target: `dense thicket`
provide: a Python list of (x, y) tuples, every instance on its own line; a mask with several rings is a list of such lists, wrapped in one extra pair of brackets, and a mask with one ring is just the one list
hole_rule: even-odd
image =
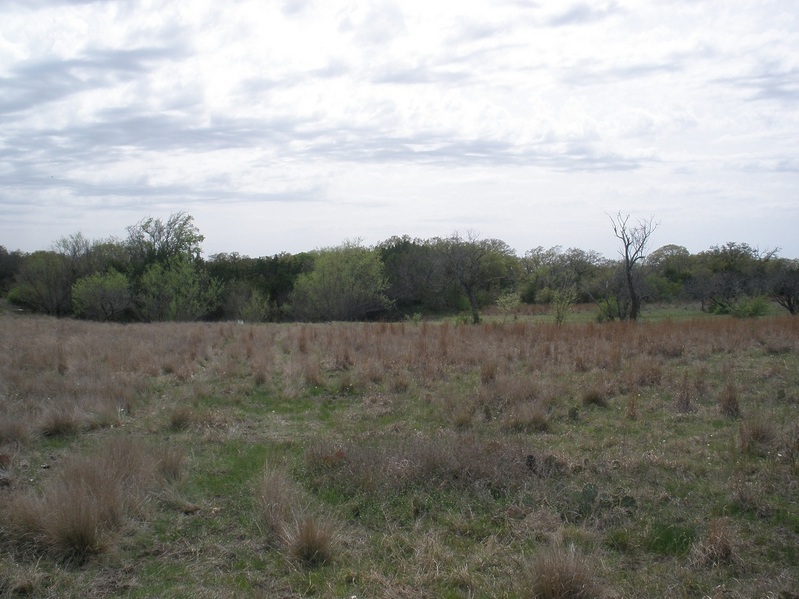
[[(490, 305), (511, 306), (516, 302), (536, 304), (596, 303), (600, 319), (635, 319), (643, 302), (697, 301), (708, 312), (745, 316), (760, 315), (772, 301), (795, 315), (799, 310), (799, 260), (779, 257), (777, 250), (763, 251), (743, 243), (727, 243), (693, 255), (683, 246), (665, 245), (645, 255), (645, 243), (631, 254), (625, 244), (641, 232), (619, 213), (613, 231), (622, 243), (617, 261), (590, 250), (534, 247), (520, 256), (501, 239), (480, 239), (475, 233), (428, 239), (393, 237), (371, 248), (354, 241), (305, 253), (253, 258), (233, 253), (202, 257), (203, 237), (189, 214), (178, 212), (167, 219), (147, 218), (127, 228), (127, 238), (90, 241), (78, 233), (57, 240), (50, 249), (27, 254), (0, 246), (0, 293), (15, 305), (36, 312), (97, 320), (140, 321), (187, 320), (351, 320), (403, 318), (424, 314), (462, 313), (470, 322), (480, 322), (482, 308)], [(639, 222), (640, 227), (652, 226), (652, 220)]]

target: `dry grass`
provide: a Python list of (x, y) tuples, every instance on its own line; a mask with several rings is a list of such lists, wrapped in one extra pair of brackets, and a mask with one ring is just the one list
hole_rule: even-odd
[(715, 567), (725, 565), (735, 565), (740, 559), (738, 544), (728, 519), (722, 518), (714, 518), (708, 524), (703, 538), (693, 546), (690, 558), (692, 564), (698, 567), (705, 566)]
[(81, 563), (90, 556), (105, 551), (111, 541), (112, 534), (123, 526), (127, 515), (142, 514), (148, 492), (156, 486), (157, 477), (153, 467), (154, 456), (139, 443), (125, 438), (112, 438), (99, 447), (96, 454), (69, 457), (61, 466), (55, 478), (51, 479), (41, 494), (17, 493), (9, 499), (6, 509), (8, 524), (5, 534), (12, 544), (21, 549), (52, 554), (65, 561)]
[(267, 464), (264, 470), (263, 476), (256, 490), (256, 499), (260, 520), (264, 525), (270, 542), (284, 549), (287, 554), (305, 566), (313, 567), (327, 563), (333, 559), (338, 541), (338, 528), (332, 518), (313, 512), (309, 499), (302, 489), (292, 480), (284, 470)]
[[(0, 486), (0, 569), (6, 594), (20, 580), (41, 596), (362, 596), (407, 597), (472, 596), (602, 596), (605, 585), (632, 599), (656, 596), (776, 596), (799, 585), (796, 478), (799, 446), (794, 420), (799, 380), (795, 357), (799, 320), (789, 318), (555, 325), (515, 321), (506, 325), (454, 326), (433, 322), (295, 325), (176, 324), (127, 326), (0, 315), (0, 455), (9, 456)], [(740, 420), (721, 416), (734, 395)], [(526, 587), (517, 582), (521, 562), (527, 566)], [(125, 451), (113, 450), (113, 439), (132, 442)], [(592, 578), (573, 584), (587, 570)]]
[(775, 439), (776, 435), (776, 429), (773, 421), (762, 416), (757, 415), (749, 418), (742, 421), (739, 426), (739, 445), (742, 451), (748, 453), (754, 453), (764, 455), (769, 452), (770, 446)]
[(532, 561), (528, 587), (522, 591), (522, 595), (534, 599), (597, 599), (607, 596), (596, 575), (596, 568), (573, 545), (566, 549), (556, 547), (540, 554)]
[(734, 381), (729, 381), (722, 389), (718, 396), (718, 402), (720, 413), (731, 418), (738, 418), (741, 414), (740, 404), (738, 398), (738, 391)]
[(687, 373), (682, 378), (679, 388), (675, 396), (675, 407), (678, 413), (683, 414), (694, 412), (695, 408), (693, 402), (693, 388)]
[(325, 564), (331, 561), (335, 555), (335, 549), (337, 532), (334, 524), (331, 520), (325, 519), (313, 514), (306, 513), (283, 529), (284, 540), (288, 553), (294, 558), (306, 566), (317, 566)]

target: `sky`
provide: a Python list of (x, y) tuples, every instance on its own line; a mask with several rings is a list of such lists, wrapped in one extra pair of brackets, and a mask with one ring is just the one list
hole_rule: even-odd
[(126, 238), (126, 228), (150, 216), (166, 220), (172, 212), (188, 212), (204, 237), (204, 255), (231, 251), (254, 257), (305, 251), (359, 239), (369, 247), (398, 234), (425, 239), (459, 233), (503, 240), (519, 254), (536, 247), (573, 247), (618, 256), (609, 216), (620, 214), (658, 222), (649, 249), (677, 243), (694, 253), (733, 241), (799, 258), (799, 0), (626, 0), (595, 2), (559, 0), (141, 0), (1, 0), (0, 5), (0, 245), (28, 252), (49, 248), (58, 238), (80, 232), (90, 239)]

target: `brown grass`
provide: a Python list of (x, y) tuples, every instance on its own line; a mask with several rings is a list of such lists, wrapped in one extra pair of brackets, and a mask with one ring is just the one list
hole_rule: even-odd
[(573, 545), (566, 549), (557, 547), (538, 555), (531, 564), (532, 571), (530, 576), (529, 587), (522, 591), (523, 596), (533, 599), (591, 599), (604, 597), (605, 593), (595, 573), (596, 569)]
[(531, 401), (517, 404), (506, 413), (503, 419), (502, 426), (504, 430), (520, 432), (547, 432), (550, 428), (550, 420), (546, 408), (538, 401)]
[(692, 565), (699, 566), (711, 566), (732, 565), (739, 561), (739, 554), (736, 540), (729, 520), (724, 518), (714, 518), (708, 524), (703, 538), (694, 545), (690, 557)]
[(332, 560), (335, 554), (336, 534), (336, 529), (333, 522), (310, 513), (306, 513), (284, 529), (284, 542), (290, 555), (306, 566), (317, 566), (327, 563)]
[(316, 513), (312, 510), (310, 501), (305, 493), (288, 475), (283, 469), (267, 464), (256, 491), (256, 501), (258, 508), (260, 522), (265, 526), (268, 538), (273, 545), (283, 548), (289, 556), (306, 566), (311, 567), (322, 565), (333, 559), (338, 541), (338, 528), (331, 517)]
[(675, 396), (675, 407), (678, 413), (683, 414), (694, 412), (695, 408), (693, 404), (693, 388), (687, 374), (684, 374), (682, 378), (677, 392)]
[[(0, 454), (12, 456), (0, 493), (0, 573), (10, 563), (5, 592), (18, 580), (33, 580), (36, 596), (193, 595), (339, 596), (350, 591), (359, 596), (534, 596), (533, 564), (518, 557), (540, 549), (542, 562), (554, 538), (574, 544), (602, 593), (600, 576), (626, 597), (727, 595), (733, 599), (796, 589), (794, 514), (799, 433), (790, 419), (797, 402), (795, 352), (799, 319), (742, 320), (703, 318), (685, 322), (542, 325), (518, 320), (508, 325), (458, 326), (401, 323), (237, 326), (224, 323), (121, 325), (0, 316)], [(110, 475), (98, 453), (113, 454), (103, 439), (137, 440), (148, 461), (144, 469), (115, 457), (113, 471), (142, 472), (126, 479)], [(653, 555), (648, 536), (653, 523), (678, 522), (679, 545)], [(76, 432), (43, 434), (55, 405), (76, 416)], [(736, 421), (721, 417), (724, 396), (732, 386), (744, 418)], [(691, 417), (674, 416), (683, 387), (693, 410)], [(604, 410), (582, 404), (593, 390), (610, 405)], [(267, 455), (281, 473), (258, 481)], [(524, 587), (514, 582), (522, 562), (530, 569)], [(562, 569), (568, 571), (568, 550), (556, 549)], [(32, 563), (42, 564), (39, 579), (23, 572)], [(120, 586), (101, 587), (100, 581), (116, 577)], [(333, 566), (309, 573), (306, 568), (325, 562)], [(91, 466), (71, 466), (92, 456)], [(86, 561), (80, 570), (62, 565)]]
[(734, 381), (730, 380), (725, 385), (720, 392), (718, 396), (718, 402), (720, 413), (731, 418), (738, 418), (741, 414), (740, 404), (739, 404), (737, 387)]
[(112, 438), (99, 447), (96, 454), (73, 456), (65, 460), (56, 476), (50, 480), (41, 494), (16, 493), (8, 500), (6, 515), (9, 523), (4, 535), (18, 548), (36, 553), (49, 553), (67, 562), (81, 563), (92, 555), (105, 551), (111, 543), (112, 534), (123, 526), (127, 515), (142, 513), (148, 491), (156, 486), (157, 478), (153, 468), (153, 455), (139, 443), (126, 438)]
[(749, 418), (742, 421), (739, 426), (739, 445), (742, 451), (746, 453), (753, 453), (763, 455), (768, 453), (770, 446), (775, 439), (776, 435), (776, 429), (774, 423), (766, 418), (758, 415)]

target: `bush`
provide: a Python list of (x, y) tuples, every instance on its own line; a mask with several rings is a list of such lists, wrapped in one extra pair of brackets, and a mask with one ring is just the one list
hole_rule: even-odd
[(112, 269), (105, 273), (98, 273), (79, 279), (72, 287), (73, 312), (78, 316), (94, 320), (111, 320), (117, 318), (133, 307), (133, 299), (127, 276)]
[(762, 296), (753, 296), (755, 297), (744, 298), (739, 300), (733, 304), (731, 314), (738, 318), (751, 318), (763, 316), (767, 314), (769, 310), (769, 303), (768, 299)]

